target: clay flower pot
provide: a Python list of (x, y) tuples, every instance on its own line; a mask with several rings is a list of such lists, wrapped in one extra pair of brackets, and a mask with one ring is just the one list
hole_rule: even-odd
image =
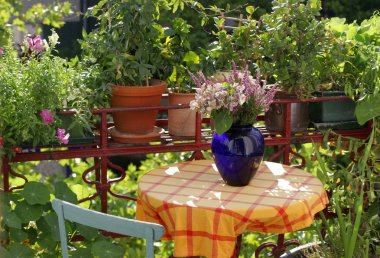
[[(116, 85), (112, 86), (111, 107), (143, 107), (160, 106), (160, 101), (163, 93), (165, 92), (166, 86), (164, 82), (159, 80), (150, 80), (150, 86), (122, 86)], [(112, 114), (115, 125), (115, 129), (114, 134), (121, 135), (125, 135), (129, 137), (133, 135), (146, 135), (154, 133), (157, 113), (158, 113), (158, 109), (154, 109), (152, 110), (141, 110), (135, 111), (115, 112)]]
[[(168, 111), (168, 130), (171, 135), (180, 136), (195, 136), (196, 120), (196, 112), (188, 108), (186, 109), (172, 109)], [(176, 105), (180, 104), (187, 105), (195, 98), (195, 93), (169, 93), (169, 105)]]

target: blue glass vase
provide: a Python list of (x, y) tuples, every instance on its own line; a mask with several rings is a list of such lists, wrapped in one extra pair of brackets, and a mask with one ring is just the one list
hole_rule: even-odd
[(215, 163), (222, 178), (223, 178), (227, 185), (234, 186), (243, 186), (248, 185), (250, 181), (257, 171), (260, 164), (263, 158), (265, 144), (264, 143), (264, 138), (261, 132), (251, 125), (241, 125), (233, 124), (231, 128), (226, 132), (220, 135), (214, 132), (211, 147)]

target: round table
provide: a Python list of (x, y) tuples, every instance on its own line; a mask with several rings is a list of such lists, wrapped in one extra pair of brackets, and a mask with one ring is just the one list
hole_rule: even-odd
[(138, 192), (137, 219), (162, 224), (166, 229), (165, 239), (170, 239), (174, 241), (174, 257), (190, 256), (223, 257), (231, 257), (234, 251), (236, 237), (240, 235), (246, 230), (251, 230), (260, 232), (281, 233), (292, 232), (309, 226), (313, 221), (315, 214), (325, 208), (328, 198), (322, 184), (318, 178), (300, 169), (273, 162), (263, 162), (255, 176), (247, 186), (241, 187), (235, 187), (226, 185), (220, 176), (213, 161), (207, 160), (198, 160), (169, 165), (152, 170), (140, 178), (138, 185)]

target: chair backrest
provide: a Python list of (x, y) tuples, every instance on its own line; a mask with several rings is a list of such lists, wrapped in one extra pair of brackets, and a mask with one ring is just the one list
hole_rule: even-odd
[(164, 227), (158, 224), (146, 222), (125, 218), (90, 210), (59, 199), (54, 199), (52, 203), (53, 208), (58, 216), (60, 238), (63, 258), (68, 258), (68, 253), (67, 236), (65, 224), (65, 219), (74, 222), (87, 226), (103, 230), (114, 233), (140, 238), (146, 239), (146, 253), (147, 257), (152, 258), (154, 257), (154, 247), (153, 243), (161, 238), (165, 231)]

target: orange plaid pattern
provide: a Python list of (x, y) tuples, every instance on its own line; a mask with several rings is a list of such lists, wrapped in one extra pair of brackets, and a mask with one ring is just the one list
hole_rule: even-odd
[(321, 182), (311, 174), (299, 169), (272, 162), (263, 162), (257, 173), (248, 186), (240, 187), (229, 186), (224, 183), (212, 161), (208, 160), (198, 160), (170, 165), (152, 170), (140, 178), (138, 192), (137, 219), (163, 224), (167, 230), (164, 239), (171, 239), (175, 243), (174, 256), (179, 257), (188, 256), (225, 257), (232, 257), (236, 237), (246, 230), (250, 230), (262, 232), (281, 233), (292, 232), (309, 226), (312, 222), (316, 213), (325, 208), (328, 198)]

